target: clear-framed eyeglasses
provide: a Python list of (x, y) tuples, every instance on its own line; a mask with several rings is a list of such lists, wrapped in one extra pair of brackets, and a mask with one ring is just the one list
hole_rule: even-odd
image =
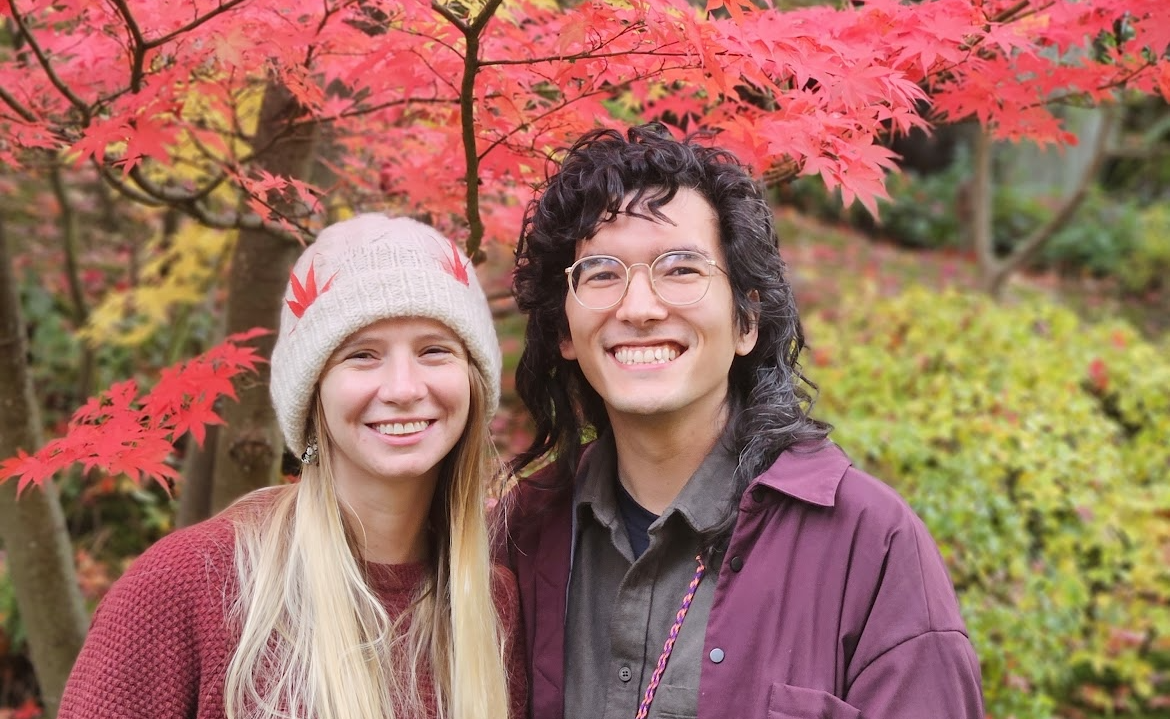
[(647, 267), (653, 291), (667, 305), (682, 306), (694, 304), (704, 299), (716, 270), (726, 272), (705, 255), (692, 251), (669, 251), (655, 258), (652, 262), (627, 265), (619, 258), (607, 255), (584, 256), (565, 270), (571, 294), (580, 305), (590, 310), (604, 310), (612, 308), (622, 301), (628, 289), (632, 270), (639, 266)]

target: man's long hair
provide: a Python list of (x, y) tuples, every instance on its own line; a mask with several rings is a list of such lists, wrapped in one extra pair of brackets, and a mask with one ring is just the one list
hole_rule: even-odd
[[(733, 295), (735, 322), (742, 333), (756, 323), (759, 338), (750, 354), (735, 357), (729, 373), (728, 420), (722, 439), (740, 458), (734, 479), (737, 499), (752, 479), (769, 467), (784, 450), (799, 442), (825, 439), (832, 427), (809, 416), (816, 387), (802, 375), (798, 359), (805, 342), (793, 294), (778, 248), (773, 213), (761, 189), (735, 157), (724, 150), (675, 139), (658, 123), (630, 129), (625, 137), (615, 130), (592, 130), (574, 144), (536, 198), (528, 205), (516, 254), (513, 293), (520, 310), (528, 316), (525, 347), (516, 372), (516, 388), (536, 424), (532, 444), (512, 461), (511, 470), (517, 474), (542, 458), (556, 462), (547, 486), (552, 489), (572, 482), (580, 459), (583, 436), (600, 435), (611, 426), (602, 400), (586, 380), (577, 362), (562, 359), (559, 345), (568, 335), (565, 304), (568, 288), (564, 270), (574, 262), (578, 243), (590, 239), (602, 224), (613, 220), (625, 206), (648, 214), (647, 219), (670, 222), (660, 210), (683, 188), (693, 189), (714, 208)], [(705, 540), (710, 549), (730, 535), (736, 512), (732, 504), (723, 524)]]

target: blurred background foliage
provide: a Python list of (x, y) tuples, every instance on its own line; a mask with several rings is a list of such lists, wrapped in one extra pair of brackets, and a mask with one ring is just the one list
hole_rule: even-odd
[[(1128, 109), (1105, 164), (1072, 221), (1053, 236), (997, 303), (979, 292), (971, 240), (971, 161), (965, 129), (952, 127), (896, 148), (906, 159), (876, 217), (842, 204), (813, 177), (774, 188), (781, 242), (808, 326), (807, 374), (821, 387), (817, 413), (838, 426), (834, 436), (859, 465), (900, 489), (930, 527), (950, 568), (983, 666), (989, 718), (1170, 717), (1170, 290), (1170, 163), (1166, 162), (1170, 115), (1164, 104), (1148, 101)], [(0, 173), (0, 212), (15, 249), (39, 405), (47, 436), (59, 436), (70, 411), (115, 379), (133, 377), (147, 387), (163, 366), (215, 344), (223, 300), (223, 265), (235, 236), (206, 230), (104, 196), (97, 181), (75, 180), (71, 193), (84, 230), (79, 247), (64, 247), (45, 218), (55, 215), (51, 189)], [(83, 477), (77, 471), (60, 482), (85, 596), (92, 607), (133, 557), (176, 525), (177, 498), (155, 485), (141, 487), (123, 477)], [(1018, 146), (999, 147), (992, 211), (996, 251), (1003, 253), (1045, 221), (1060, 197), (1059, 178), (1076, 171), (1076, 154), (1027, 154)], [(480, 271), (495, 302), (505, 361), (504, 404), (492, 427), (505, 457), (525, 445), (529, 425), (514, 396), (511, 372), (520, 350), (523, 324), (506, 295), (511, 259), (508, 247), (492, 246)], [(21, 629), (0, 553), (0, 717), (35, 694)], [(194, 448), (184, 445), (172, 460), (181, 468)], [(342, 197), (331, 214), (348, 213)]]

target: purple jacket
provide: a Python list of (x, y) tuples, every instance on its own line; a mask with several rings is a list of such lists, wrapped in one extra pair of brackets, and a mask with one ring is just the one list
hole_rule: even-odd
[[(719, 572), (706, 633), (699, 688), (698, 719), (729, 717), (780, 719), (984, 719), (979, 665), (959, 614), (957, 600), (936, 546), (918, 517), (892, 489), (855, 468), (840, 449), (828, 442), (808, 450), (786, 450), (769, 470), (752, 481), (739, 504), (739, 516)], [(564, 629), (570, 562), (572, 489), (550, 490), (537, 486), (551, 468), (521, 483), (506, 499), (506, 558), (516, 571), (530, 663), (531, 719), (563, 719)]]

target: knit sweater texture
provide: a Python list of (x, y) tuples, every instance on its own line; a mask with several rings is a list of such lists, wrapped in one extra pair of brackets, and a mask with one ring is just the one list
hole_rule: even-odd
[[(62, 719), (224, 719), (225, 673), (238, 640), (238, 631), (231, 628), (226, 615), (237, 595), (232, 508), (211, 519), (168, 535), (146, 551), (112, 587), (95, 612), (87, 639), (66, 685), (58, 717)], [(523, 717), (528, 696), (515, 579), (510, 571), (497, 567), (492, 588), (505, 642), (512, 719)], [(367, 564), (371, 585), (392, 618), (405, 611), (428, 570), (424, 562), (398, 565)], [(437, 716), (430, 674), (420, 677), (418, 690), (428, 709), (426, 718)]]

